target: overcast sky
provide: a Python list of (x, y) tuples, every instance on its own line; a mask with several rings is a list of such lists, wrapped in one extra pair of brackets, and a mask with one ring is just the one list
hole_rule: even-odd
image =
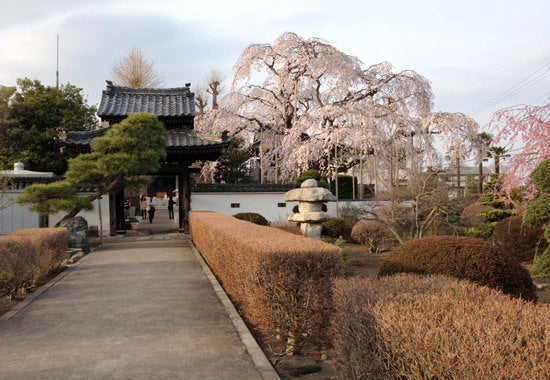
[(392, 63), (397, 71), (411, 69), (430, 79), (435, 97), (435, 111), (464, 112), (484, 126), (494, 111), (513, 104), (546, 104), (550, 98), (550, 0), (342, 0), (336, 1), (314, 0), (92, 0), (0, 0), (0, 85), (14, 85), (17, 78), (28, 77), (49, 85), (55, 85), (56, 57), (56, 37), (59, 33), (59, 63), (61, 83), (69, 82), (83, 89), (89, 104), (97, 105), (114, 63), (129, 52), (132, 47), (140, 48), (146, 57), (153, 59), (157, 70), (164, 80), (163, 87), (179, 87), (190, 81), (193, 86), (203, 81), (212, 70), (220, 71), (231, 81), (233, 65), (245, 47), (253, 43), (273, 43), (276, 37), (287, 31), (294, 32), (305, 38), (320, 37), (347, 54), (358, 57), (367, 66), (384, 61)]

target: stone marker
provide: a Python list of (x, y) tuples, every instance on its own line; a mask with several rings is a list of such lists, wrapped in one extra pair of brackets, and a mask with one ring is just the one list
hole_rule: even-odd
[(322, 228), (322, 222), (331, 218), (329, 214), (322, 211), (323, 202), (336, 201), (336, 197), (328, 190), (324, 188), (318, 187), (318, 182), (314, 179), (308, 179), (303, 182), (300, 188), (290, 190), (285, 195), (285, 201), (298, 201), (298, 208), (299, 212), (289, 216), (287, 220), (299, 223), (302, 234), (320, 240)]

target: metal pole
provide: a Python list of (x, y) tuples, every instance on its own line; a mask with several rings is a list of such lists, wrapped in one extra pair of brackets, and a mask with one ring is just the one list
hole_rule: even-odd
[(56, 56), (57, 54), (56, 61), (56, 89), (60, 88), (59, 87), (59, 34), (57, 34), (57, 45)]
[(338, 135), (336, 132), (335, 155), (335, 186), (336, 206), (336, 217), (339, 217), (339, 202), (338, 173), (338, 153), (337, 149), (338, 141)]

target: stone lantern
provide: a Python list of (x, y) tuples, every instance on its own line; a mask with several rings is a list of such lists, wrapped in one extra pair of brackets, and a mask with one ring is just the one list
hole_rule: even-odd
[(323, 202), (336, 201), (336, 197), (327, 189), (319, 187), (317, 181), (313, 179), (308, 179), (303, 182), (300, 188), (288, 191), (285, 195), (285, 201), (298, 201), (298, 213), (289, 216), (288, 220), (300, 223), (300, 227), (302, 234), (319, 240), (321, 235), (323, 221), (330, 219), (329, 214), (322, 211)]

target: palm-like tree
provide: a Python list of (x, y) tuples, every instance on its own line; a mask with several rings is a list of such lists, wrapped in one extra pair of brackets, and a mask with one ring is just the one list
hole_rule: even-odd
[(507, 152), (507, 149), (503, 147), (497, 146), (490, 146), (488, 149), (488, 155), (494, 159), (495, 173), (498, 178), (500, 175), (500, 158), (504, 156)]

